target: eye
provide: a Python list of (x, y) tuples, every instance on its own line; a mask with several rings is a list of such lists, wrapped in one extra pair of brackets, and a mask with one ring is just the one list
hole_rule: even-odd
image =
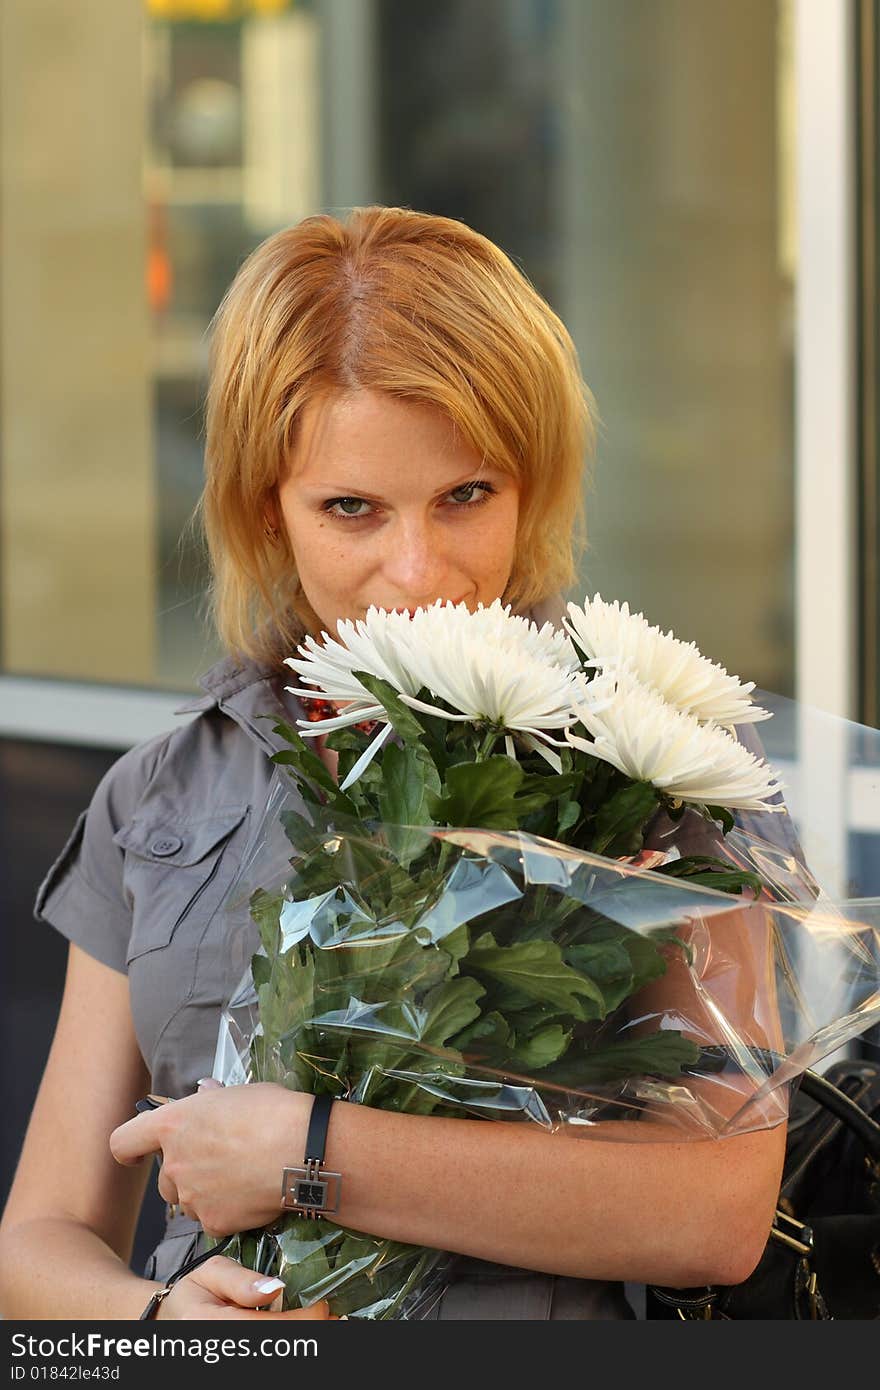
[[(354, 496), (344, 496), (329, 499), (322, 504), (321, 511), (337, 520), (348, 521), (366, 519), (375, 514), (373, 505), (364, 499)], [(452, 509), (461, 511), (470, 510), (487, 502), (496, 492), (494, 485), (486, 481), (472, 480), (448, 492), (447, 498), (452, 499)]]
[[(457, 506), (464, 506), (479, 505), (487, 500), (495, 493), (495, 489), (491, 483), (479, 481), (470, 481), (451, 491), (449, 496), (454, 499)], [(475, 498), (473, 495), (476, 489), (480, 490), (481, 495)]]
[(366, 516), (368, 512), (359, 511), (358, 508), (365, 507), (369, 508), (370, 504), (363, 499), (351, 496), (331, 499), (323, 505), (323, 510), (338, 519), (352, 518), (356, 519)]

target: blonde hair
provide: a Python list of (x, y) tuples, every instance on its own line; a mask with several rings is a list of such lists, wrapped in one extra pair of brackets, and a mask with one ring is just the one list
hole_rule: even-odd
[(267, 238), (243, 263), (213, 318), (206, 411), (205, 484), (200, 506), (213, 572), (210, 600), (217, 632), (228, 649), (275, 664), (321, 624), (306, 600), (285, 535), (274, 545), (265, 532), (265, 519), (294, 447), (299, 414), (310, 400), (331, 390), (365, 388), (440, 408), (487, 462), (519, 479), (520, 501), (514, 565), (504, 598), (520, 611), (571, 585), (575, 576), (574, 548), (584, 540), (584, 467), (595, 446), (595, 408), (567, 328), (525, 276), (495, 244), (460, 221), (393, 206), (353, 208), (344, 222), (326, 214), (312, 216)]

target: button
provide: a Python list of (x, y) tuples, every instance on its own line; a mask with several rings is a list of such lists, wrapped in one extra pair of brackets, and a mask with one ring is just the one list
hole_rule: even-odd
[(152, 854), (158, 857), (164, 857), (175, 854), (182, 848), (183, 840), (177, 836), (168, 836), (154, 841), (150, 848)]

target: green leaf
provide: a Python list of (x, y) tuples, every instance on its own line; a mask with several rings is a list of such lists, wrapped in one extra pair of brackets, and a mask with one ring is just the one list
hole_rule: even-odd
[(654, 872), (733, 894), (740, 894), (746, 888), (750, 888), (757, 899), (760, 895), (763, 885), (760, 876), (754, 872), (736, 869), (726, 860), (711, 856), (687, 856), (658, 867)]
[(249, 904), (250, 915), (258, 926), (261, 942), (268, 955), (274, 955), (277, 948), (280, 918), (284, 898), (282, 893), (269, 893), (262, 889), (257, 889), (251, 896)]
[(521, 1037), (517, 1034), (512, 1056), (517, 1063), (531, 1070), (541, 1070), (557, 1060), (567, 1048), (572, 1036), (571, 1031), (567, 1031), (557, 1024), (551, 1024), (528, 1037)]
[(283, 1261), (285, 1288), (284, 1304), (288, 1308), (298, 1308), (310, 1301), (313, 1289), (324, 1285), (332, 1273), (335, 1263), (333, 1246), (342, 1244), (343, 1234), (340, 1229), (329, 1238), (325, 1223), (309, 1221), (306, 1217), (292, 1215), (284, 1217), (276, 1237)]
[(525, 776), (519, 764), (505, 756), (495, 755), (480, 763), (468, 762), (448, 767), (446, 778), (446, 795), (428, 794), (428, 806), (435, 821), (452, 826), (510, 830), (517, 826), (522, 817), (545, 805), (548, 799), (543, 793), (516, 797)]
[(721, 806), (706, 806), (706, 810), (713, 821), (720, 821), (725, 835), (730, 833), (733, 829), (735, 825), (735, 816), (729, 809)]
[(278, 956), (272, 961), (269, 980), (260, 986), (258, 992), (260, 1019), (266, 1046), (298, 1031), (313, 1012), (315, 980), (313, 955), (309, 954), (302, 962), (294, 950), (283, 956)]
[(400, 698), (399, 694), (390, 683), (366, 672), (353, 672), (354, 676), (385, 710), (395, 730), (407, 744), (423, 746), (424, 742), (424, 729), (414, 713)]
[(666, 964), (658, 949), (654, 937), (627, 930), (623, 942), (631, 960), (634, 978), (632, 992), (634, 993), (650, 982), (663, 976), (666, 970)]
[(581, 808), (578, 802), (569, 800), (561, 804), (557, 824), (557, 837), (562, 838), (568, 830), (577, 824), (581, 814)]
[[(340, 784), (344, 782), (348, 774), (365, 750), (371, 740), (371, 735), (348, 725), (327, 735), (327, 748), (338, 753), (337, 779)], [(357, 780), (348, 790), (346, 794), (357, 807), (359, 815), (378, 819), (377, 797), (382, 785), (381, 757), (377, 757), (360, 773)]]
[(252, 973), (254, 984), (257, 989), (269, 981), (271, 973), (271, 964), (267, 956), (259, 955), (255, 955), (252, 960)]
[(378, 806), (381, 819), (386, 823), (388, 843), (403, 867), (408, 867), (411, 861), (425, 849), (425, 837), (417, 832), (407, 831), (405, 827), (431, 825), (431, 819), (428, 807), (428, 793), (439, 794), (440, 780), (436, 769), (425, 748), (390, 744), (383, 751), (381, 758), (382, 783), (378, 798)]
[(470, 938), (468, 925), (466, 922), (444, 936), (439, 944), (439, 949), (451, 959), (447, 972), (447, 978), (452, 978), (459, 973), (460, 960), (466, 955), (469, 948)]
[(595, 1009), (585, 1010), (584, 999), (604, 1010), (604, 1000), (597, 986), (589, 979), (565, 964), (559, 946), (550, 941), (535, 941), (499, 947), (491, 933), (486, 933), (479, 938), (466, 957), (467, 968), (489, 976), (531, 1000), (551, 1003), (579, 1020), (595, 1015)]
[(424, 997), (423, 1006), (428, 1016), (421, 1030), (421, 1042), (440, 1047), (479, 1016), (480, 1008), (476, 1001), (485, 994), (485, 988), (474, 979), (458, 977), (437, 986)]
[(292, 727), (282, 721), (274, 724), (274, 731), (290, 743), (291, 747), (271, 755), (269, 760), (280, 766), (292, 767), (300, 776), (300, 791), (311, 801), (315, 802), (314, 789), (322, 791), (325, 795), (328, 806), (336, 813), (355, 817), (358, 812), (357, 805), (344, 793), (340, 792), (338, 785), (321, 758)]
[(283, 720), (278, 720), (275, 715), (268, 714), (256, 716), (261, 719), (273, 720), (273, 731), (290, 743), (296, 745), (302, 742), (301, 736), (297, 730), (287, 722)]
[(450, 1039), (450, 1045), (463, 1054), (468, 1062), (496, 1066), (500, 1065), (510, 1056), (511, 1031), (507, 1021), (496, 1009), (483, 1015)]
[(637, 853), (642, 847), (644, 826), (655, 811), (660, 799), (657, 791), (652, 784), (643, 782), (629, 782), (600, 806), (596, 816), (591, 849), (594, 853), (615, 856)]
[(280, 812), (280, 819), (288, 839), (298, 855), (303, 857), (318, 852), (325, 859), (324, 845), (328, 837), (329, 825), (314, 824), (308, 819), (296, 811), (285, 809)]
[(336, 792), (337, 788), (329, 770), (318, 755), (290, 725), (281, 722), (274, 725), (273, 731), (283, 738), (291, 745), (291, 749), (283, 750), (271, 755), (270, 761), (283, 766), (293, 766), (313, 782), (332, 795)]
[(603, 942), (574, 944), (564, 948), (563, 955), (567, 963), (595, 982), (604, 1000), (603, 1016), (617, 1008), (633, 991), (634, 974), (631, 958), (621, 941), (609, 940)]
[(622, 978), (631, 979), (633, 971), (632, 961), (623, 941), (623, 928), (611, 935), (564, 947), (563, 956), (568, 964), (594, 979), (600, 987)]
[(676, 1030), (663, 1030), (647, 1035), (592, 1048), (587, 1052), (576, 1057), (569, 1057), (547, 1070), (542, 1078), (558, 1085), (578, 1088), (606, 1081), (615, 1081), (646, 1076), (674, 1077), (680, 1075), (683, 1068), (693, 1065), (701, 1056), (701, 1047), (685, 1038)]

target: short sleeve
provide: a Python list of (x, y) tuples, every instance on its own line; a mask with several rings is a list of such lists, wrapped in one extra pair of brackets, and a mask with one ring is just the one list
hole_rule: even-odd
[(63, 848), (38, 889), (34, 906), (35, 920), (50, 924), (83, 950), (106, 965), (125, 975), (127, 949), (131, 927), (131, 910), (123, 889), (123, 850), (114, 843), (113, 836), (131, 816), (164, 755), (172, 733), (164, 733), (129, 750), (110, 767), (98, 785), (87, 808), (81, 812)]

